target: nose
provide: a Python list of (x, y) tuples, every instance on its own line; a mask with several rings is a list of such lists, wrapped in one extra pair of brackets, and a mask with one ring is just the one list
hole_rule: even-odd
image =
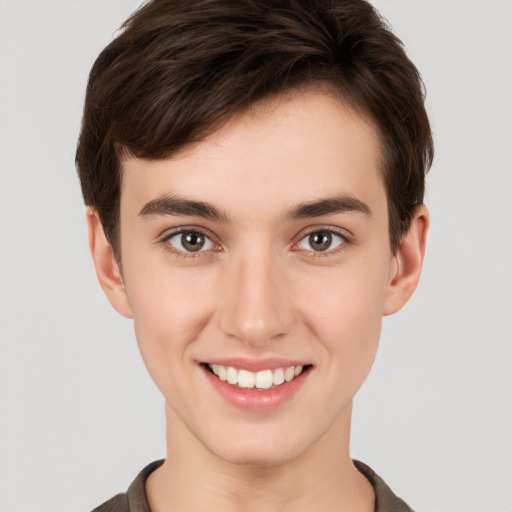
[(243, 254), (233, 257), (224, 270), (220, 292), (220, 303), (219, 320), (221, 330), (230, 337), (235, 337), (248, 345), (255, 347), (263, 347), (288, 334), (293, 324), (293, 305), (290, 287), (286, 285), (286, 271), (277, 259), (269, 252), (265, 254), (261, 251), (256, 254)]

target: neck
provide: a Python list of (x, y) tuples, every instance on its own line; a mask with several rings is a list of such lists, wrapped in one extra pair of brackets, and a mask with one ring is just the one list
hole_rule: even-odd
[(350, 414), (336, 422), (322, 438), (296, 458), (271, 466), (248, 466), (233, 463), (211, 452), (190, 433), (172, 412), (167, 410), (167, 458), (164, 464), (150, 476), (146, 484), (146, 489), (150, 506), (152, 512), (162, 512), (168, 510), (186, 510), (206, 512), (221, 510), (228, 512), (273, 512), (317, 510), (330, 511), (370, 512), (374, 510), (374, 496), (372, 487), (353, 465), (349, 454)]

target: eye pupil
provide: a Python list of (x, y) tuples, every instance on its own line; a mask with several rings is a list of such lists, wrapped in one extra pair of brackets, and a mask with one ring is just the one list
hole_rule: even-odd
[(200, 233), (194, 232), (189, 232), (184, 234), (183, 232), (181, 240), (182, 245), (187, 251), (192, 252), (196, 252), (200, 250), (204, 246), (205, 242), (205, 238)]
[(324, 251), (330, 248), (332, 241), (332, 234), (328, 232), (320, 232), (322, 231), (313, 233), (309, 237), (309, 242), (311, 247), (316, 251)]

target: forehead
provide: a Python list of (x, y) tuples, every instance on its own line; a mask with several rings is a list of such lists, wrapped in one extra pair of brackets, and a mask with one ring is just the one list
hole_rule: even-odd
[(375, 126), (339, 99), (320, 92), (294, 92), (255, 104), (245, 112), (235, 115), (219, 129), (200, 142), (188, 146), (168, 159), (152, 161), (130, 158), (123, 161), (123, 175), (120, 206), (142, 207), (145, 202), (170, 194), (178, 194), (194, 199), (227, 204), (248, 203), (251, 199), (251, 204), (292, 206), (298, 202), (340, 194), (362, 195), (368, 201), (383, 193), (379, 137)]

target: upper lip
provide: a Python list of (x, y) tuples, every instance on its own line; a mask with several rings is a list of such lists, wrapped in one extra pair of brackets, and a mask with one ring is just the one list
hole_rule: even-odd
[(247, 370), (252, 372), (256, 372), (266, 370), (273, 370), (279, 368), (284, 368), (300, 366), (304, 366), (311, 364), (302, 360), (296, 360), (280, 358), (277, 357), (260, 359), (237, 357), (232, 357), (228, 358), (219, 358), (209, 359), (208, 361), (204, 361), (204, 364), (215, 364), (223, 366), (232, 367), (239, 369)]

